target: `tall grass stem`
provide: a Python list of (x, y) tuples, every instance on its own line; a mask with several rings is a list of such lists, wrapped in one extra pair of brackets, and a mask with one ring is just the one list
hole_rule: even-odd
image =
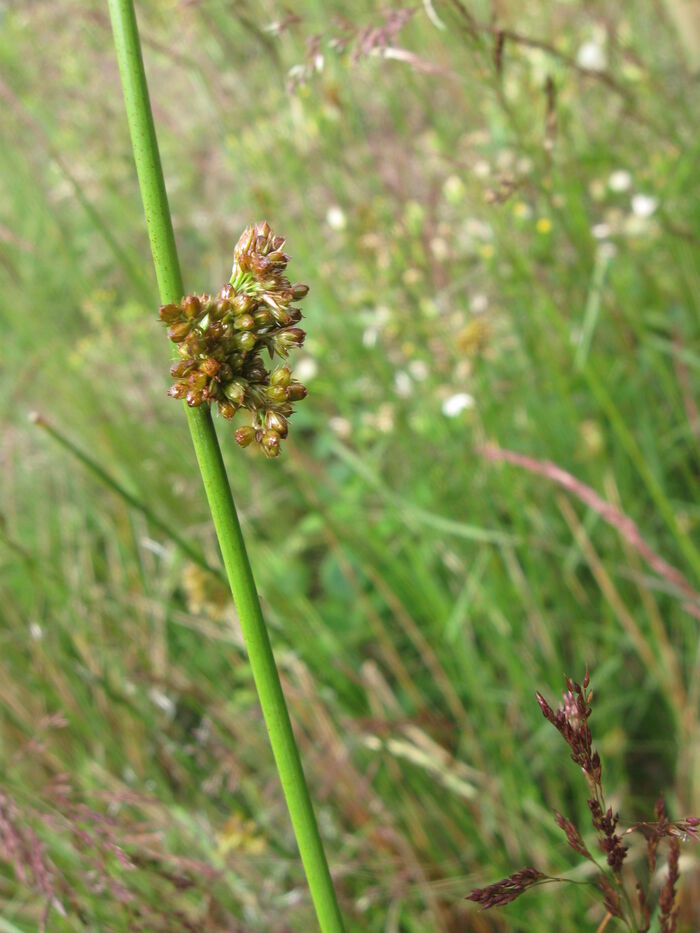
[[(209, 411), (203, 406), (191, 409), (185, 406), (194, 447), (246, 646), (270, 741), (320, 926), (323, 933), (342, 933), (343, 924), (311, 802), (261, 607), (216, 434)], [(150, 103), (133, 0), (108, 0), (132, 144), (160, 295), (162, 303), (179, 302), (184, 291)]]

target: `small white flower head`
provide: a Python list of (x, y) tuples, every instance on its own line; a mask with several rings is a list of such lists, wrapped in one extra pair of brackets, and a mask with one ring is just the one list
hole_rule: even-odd
[(317, 374), (318, 370), (318, 366), (314, 358), (306, 355), (297, 361), (295, 369), (295, 376), (301, 381), (305, 383), (313, 380)]
[(591, 233), (594, 238), (600, 240), (606, 240), (611, 234), (611, 229), (609, 225), (605, 223), (600, 223), (594, 225), (591, 229)]
[(608, 180), (608, 186), (612, 192), (623, 192), (628, 191), (632, 183), (632, 176), (627, 170), (617, 170), (612, 172)]
[(151, 702), (169, 718), (173, 718), (175, 711), (175, 704), (171, 698), (161, 691), (154, 687), (152, 687), (148, 693)]
[(352, 433), (352, 423), (347, 419), (340, 416), (334, 416), (329, 419), (329, 426), (335, 435), (343, 439), (348, 439)]
[(333, 205), (328, 208), (326, 215), (326, 222), (331, 229), (337, 231), (341, 231), (345, 229), (347, 225), (346, 215), (340, 206), (336, 205)]
[(607, 65), (606, 55), (602, 46), (597, 41), (588, 41), (579, 47), (576, 59), (578, 66), (587, 70), (599, 72), (604, 71)]
[(409, 371), (414, 380), (419, 381), (423, 381), (428, 377), (429, 372), (427, 364), (421, 360), (413, 360), (409, 365)]
[(467, 393), (462, 392), (450, 396), (443, 402), (442, 411), (445, 416), (451, 418), (456, 417), (465, 410), (472, 409), (475, 405), (475, 400), (473, 396)]
[(394, 382), (396, 394), (401, 398), (406, 398), (412, 395), (413, 391), (413, 383), (408, 373), (404, 371), (400, 370), (395, 373)]
[(653, 215), (658, 206), (658, 199), (652, 196), (639, 193), (633, 196), (631, 203), (633, 214), (637, 217), (645, 219)]

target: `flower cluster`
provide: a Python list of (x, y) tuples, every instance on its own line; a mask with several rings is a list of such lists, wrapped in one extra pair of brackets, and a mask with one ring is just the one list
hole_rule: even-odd
[(246, 228), (235, 247), (231, 279), (215, 296), (188, 294), (180, 303), (160, 306), (160, 320), (168, 326), (168, 336), (177, 348), (179, 360), (172, 365), (170, 372), (175, 381), (168, 392), (171, 397), (183, 399), (192, 407), (215, 402), (219, 413), (230, 422), (241, 408), (253, 414), (252, 424), (239, 427), (234, 435), (243, 448), (255, 441), (269, 458), (279, 455), (280, 442), (288, 434), (288, 420), (293, 412), (293, 404), (307, 396), (306, 387), (292, 379), (290, 368), (284, 364), (268, 372), (263, 362), (262, 351), (285, 360), (290, 350), (303, 344), (305, 332), (296, 326), (303, 315), (293, 303), (303, 299), (308, 292), (306, 284), (292, 284), (284, 274), (290, 257), (283, 252), (284, 238), (274, 235), (266, 221)]

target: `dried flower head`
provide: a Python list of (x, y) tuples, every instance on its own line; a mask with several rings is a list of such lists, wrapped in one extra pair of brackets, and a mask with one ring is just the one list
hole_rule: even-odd
[(266, 350), (271, 360), (276, 356), (286, 359), (289, 351), (304, 344), (305, 332), (297, 326), (302, 317), (301, 310), (293, 305), (307, 295), (308, 287), (300, 283), (292, 284), (285, 274), (289, 256), (283, 252), (284, 238), (274, 235), (268, 223), (264, 222), (246, 228), (235, 247), (231, 279), (216, 294), (188, 295), (179, 303), (160, 306), (160, 320), (168, 326), (168, 337), (176, 345), (179, 358), (170, 368), (174, 383), (168, 392), (171, 397), (183, 399), (192, 407), (215, 403), (220, 414), (230, 422), (241, 408), (253, 414), (253, 425), (239, 428), (235, 435), (238, 443), (244, 447), (255, 441), (268, 457), (276, 457), (280, 450), (280, 442), (288, 434), (288, 419), (293, 413), (293, 404), (306, 396), (307, 388), (293, 379), (290, 368), (284, 364), (270, 371), (264, 365), (262, 351)]

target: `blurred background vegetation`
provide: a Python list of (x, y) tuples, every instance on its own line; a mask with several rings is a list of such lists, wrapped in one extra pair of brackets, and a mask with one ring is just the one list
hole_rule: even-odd
[[(309, 283), (306, 345), (294, 364), (309, 390), (279, 462), (237, 449), (227, 424), (217, 422), (348, 928), (366, 931), (595, 930), (604, 914), (585, 886), (532, 892), (499, 914), (480, 914), (463, 900), (468, 891), (526, 865), (584, 880), (551, 816), (555, 807), (587, 827), (586, 786), (533, 700), (535, 688), (556, 701), (565, 671), (581, 678), (588, 663), (597, 695), (593, 726), (613, 801), (630, 819), (648, 813), (661, 789), (674, 816), (700, 810), (699, 489), (700, 284), (698, 143), (700, 14), (693, 0), (612, 5), (601, 0), (429, 0), (409, 8), (303, 0), (292, 9), (268, 0), (142, 0), (137, 7), (186, 288), (208, 291), (226, 279), (237, 234), (250, 221), (267, 218), (288, 240), (293, 278)], [(178, 537), (218, 568), (217, 552), (182, 410), (167, 398), (169, 349), (156, 315), (157, 300), (105, 5), (97, 0), (0, 2), (0, 282), (2, 294), (0, 569), (0, 929), (310, 931), (313, 916), (232, 607), (220, 580), (184, 554)], [(700, 865), (691, 845), (683, 862), (685, 929), (700, 929)], [(124, 496), (27, 415), (34, 410), (116, 481)], [(509, 464), (494, 446), (532, 459)], [(576, 477), (561, 485), (551, 463)]]

